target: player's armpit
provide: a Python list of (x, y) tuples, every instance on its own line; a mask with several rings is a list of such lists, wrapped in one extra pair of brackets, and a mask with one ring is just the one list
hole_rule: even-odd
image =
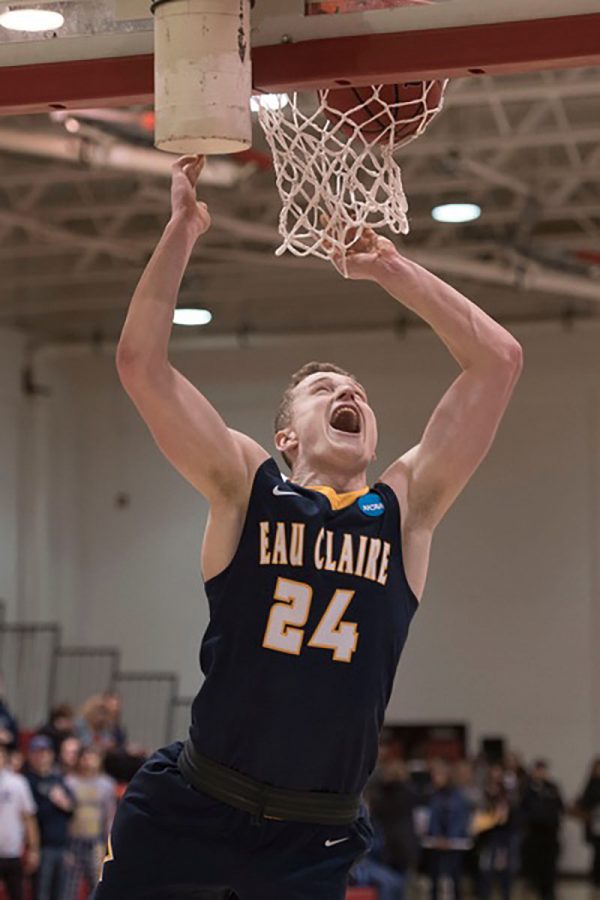
[(482, 370), (466, 370), (456, 379), (436, 408), (426, 428), (420, 443), (388, 468), (381, 478), (400, 494), (404, 493), (407, 516), (414, 525), (432, 529), (438, 524), (488, 453), (521, 371), (521, 358), (516, 358), (505, 363)]
[(227, 500), (241, 506), (246, 505), (256, 469), (269, 454), (250, 438), (228, 428), (222, 418), (205, 396), (179, 372), (168, 363), (151, 373), (119, 367), (119, 373), (122, 384), (151, 432), (158, 447), (177, 470), (212, 503)]

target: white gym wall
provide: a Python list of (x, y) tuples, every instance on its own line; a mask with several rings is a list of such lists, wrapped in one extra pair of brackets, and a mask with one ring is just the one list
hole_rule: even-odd
[[(585, 323), (568, 332), (560, 324), (531, 326), (515, 332), (525, 346), (525, 371), (492, 453), (437, 534), (423, 607), (416, 618), (389, 709), (390, 721), (467, 721), (474, 750), (480, 735), (505, 733), (527, 758), (546, 754), (570, 799), (578, 789), (591, 756), (600, 746), (600, 591), (598, 581), (598, 519), (600, 512), (599, 327)], [(28, 530), (25, 617), (61, 621), (67, 641), (88, 644), (119, 644), (126, 668), (177, 671), (183, 694), (194, 694), (199, 682), (197, 652), (208, 614), (198, 569), (200, 540), (206, 512), (204, 501), (163, 460), (120, 386), (111, 355), (86, 349), (39, 354), (35, 376), (53, 395), (36, 401), (41, 452), (30, 480), (38, 505), (27, 512), (36, 526)], [(353, 370), (369, 390), (380, 424), (379, 468), (417, 440), (429, 414), (457, 370), (442, 346), (425, 330), (398, 339), (392, 335), (315, 338), (237, 349), (211, 345), (172, 355), (172, 362), (205, 391), (230, 425), (246, 431), (270, 448), (273, 413), (289, 373), (309, 359), (329, 359)], [(576, 829), (570, 829), (566, 868), (583, 868), (586, 858)]]
[(20, 455), (22, 451), (22, 436), (23, 418), (26, 408), (21, 391), (21, 373), (23, 362), (24, 338), (16, 332), (6, 329), (0, 329), (0, 598), (6, 605), (7, 618), (15, 615), (18, 595), (19, 541), (19, 505)]

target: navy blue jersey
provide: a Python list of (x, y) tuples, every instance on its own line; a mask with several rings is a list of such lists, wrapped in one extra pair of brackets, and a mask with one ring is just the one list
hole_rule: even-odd
[(190, 736), (201, 754), (266, 783), (289, 789), (351, 793), (360, 793), (376, 762), (378, 738), (396, 669), (418, 603), (406, 580), (402, 559), (399, 504), (392, 488), (381, 483), (362, 495), (327, 495), (284, 479), (274, 459), (267, 459), (256, 473), (240, 542), (230, 566), (206, 583), (211, 619), (202, 643), (200, 661), (205, 680), (193, 704)]

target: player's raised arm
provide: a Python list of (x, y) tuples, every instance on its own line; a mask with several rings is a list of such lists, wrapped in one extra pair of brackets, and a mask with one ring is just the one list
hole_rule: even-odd
[(426, 321), (439, 336), (461, 367), (462, 372), (450, 387), (434, 411), (419, 444), (394, 463), (381, 477), (403, 497), (412, 526), (431, 530), (436, 526), (468, 481), (489, 450), (522, 368), (522, 353), (520, 345), (506, 330), (460, 293), (420, 266), (402, 256), (390, 241), (368, 230), (349, 259), (348, 276), (376, 281), (394, 297)]
[(117, 350), (117, 366), (121, 382), (148, 426), (159, 448), (181, 474), (212, 503), (222, 500), (245, 506), (254, 472), (267, 455), (253, 440), (229, 429), (208, 400), (168, 361), (168, 349), (174, 311), (182, 278), (195, 243), (210, 227), (210, 217), (206, 204), (196, 200), (196, 184), (203, 165), (203, 157), (180, 158), (173, 166), (171, 195), (172, 215), (133, 295)]

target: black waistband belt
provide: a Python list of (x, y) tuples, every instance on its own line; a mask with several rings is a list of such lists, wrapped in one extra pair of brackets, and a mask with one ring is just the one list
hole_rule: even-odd
[(360, 799), (359, 795), (313, 792), (280, 789), (263, 783), (204, 757), (188, 739), (184, 745), (178, 760), (178, 766), (183, 776), (192, 786), (214, 798), (251, 814), (258, 818), (275, 819), (325, 825), (340, 825), (352, 823), (358, 815)]

